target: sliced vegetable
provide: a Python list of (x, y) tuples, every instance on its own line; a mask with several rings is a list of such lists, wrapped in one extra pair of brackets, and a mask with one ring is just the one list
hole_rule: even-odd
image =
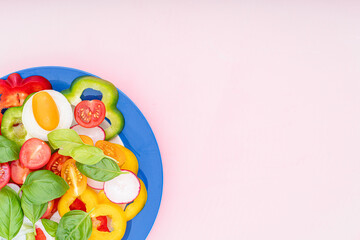
[(80, 200), (81, 199), (76, 198), (74, 202), (70, 205), (69, 209), (71, 210), (69, 211), (76, 210), (80, 210), (86, 212), (86, 207), (85, 203)]
[(90, 238), (92, 231), (92, 222), (89, 213), (77, 210), (75, 210), (67, 213), (61, 218), (56, 234), (56, 239), (59, 240), (67, 240), (71, 239), (82, 240), (87, 240)]
[(147, 199), (147, 191), (145, 185), (141, 179), (139, 179), (141, 185), (139, 194), (133, 202), (128, 204), (125, 210), (125, 213), (127, 221), (129, 221), (135, 217), (144, 207), (146, 203)]
[(106, 111), (106, 118), (111, 122), (111, 126), (106, 129), (105, 128), (106, 138), (108, 140), (112, 138), (121, 132), (124, 126), (124, 118), (122, 114), (116, 107), (118, 100), (118, 91), (115, 86), (111, 83), (105, 80), (96, 77), (88, 76), (79, 77), (72, 82), (70, 88), (63, 91), (62, 92), (72, 105), (77, 105), (82, 101), (80, 97), (85, 89), (91, 88), (101, 92), (102, 93), (102, 97), (101, 101), (104, 103)]
[(13, 141), (20, 146), (25, 142), (27, 133), (25, 128), (22, 122), (22, 107), (13, 107), (11, 108), (7, 109), (2, 118), (1, 125), (1, 131), (2, 135), (9, 139)]
[(137, 175), (139, 167), (138, 161), (136, 157), (133, 152), (125, 147), (118, 144), (116, 144), (117, 146), (118, 147), (122, 149), (125, 155), (125, 163), (121, 166), (121, 170), (127, 170), (132, 172)]
[(98, 190), (103, 190), (104, 188), (104, 182), (97, 181), (90, 178), (87, 178), (87, 185), (92, 188)]
[(108, 181), (118, 176), (122, 173), (120, 169), (120, 168), (116, 162), (108, 158), (104, 158), (99, 162), (97, 163), (92, 165), (88, 165), (77, 162), (76, 165), (80, 172), (84, 174), (86, 176), (94, 180), (102, 182)]
[(46, 203), (52, 200), (60, 197), (64, 195), (69, 188), (69, 187), (65, 180), (59, 176), (48, 170), (39, 170), (29, 174), (23, 186), (22, 185), (23, 196), (26, 196), (28, 200), (35, 204), (39, 204)]
[(82, 174), (78, 169), (76, 166), (76, 161), (73, 159), (68, 159), (63, 165), (61, 172), (61, 177), (66, 181), (69, 186), (70, 187), (68, 191), (73, 193), (73, 195), (78, 196), (82, 194), (86, 189), (87, 185), (87, 177)]
[[(89, 186), (81, 195), (77, 197), (70, 192), (68, 192), (63, 196), (61, 198), (58, 205), (58, 209), (60, 216), (62, 216), (71, 210), (70, 207), (76, 200), (78, 198), (81, 202), (85, 204), (86, 210), (87, 212), (94, 208), (98, 203), (97, 193), (92, 189)], [(75, 206), (73, 205), (74, 208), (78, 208), (77, 207), (79, 203), (78, 201)]]
[(91, 218), (96, 222), (97, 221), (97, 217), (102, 216), (103, 216), (107, 217), (111, 219), (111, 227), (112, 231), (110, 232), (102, 231), (98, 230), (98, 224), (94, 224), (93, 226), (92, 233), (90, 239), (91, 240), (97, 240), (101, 239), (114, 240), (120, 239), (124, 236), (126, 228), (127, 223), (126, 218), (124, 212), (121, 207), (120, 207), (115, 204), (100, 204), (95, 208), (93, 212), (90, 213)]
[(47, 89), (52, 89), (50, 82), (45, 78), (41, 76), (32, 76), (25, 79), (22, 79), (18, 73), (10, 74), (6, 80), (0, 80), (0, 96), (1, 94), (0, 103), (0, 122), (3, 115), (3, 111), (11, 107), (21, 106), (27, 96), (31, 93), (42, 90)]
[(9, 187), (5, 185), (0, 191), (0, 236), (8, 240), (12, 239), (16, 236), (20, 229), (23, 223), (24, 216), (23, 212), (21, 208), (20, 199), (16, 192)]
[(53, 210), (55, 206), (55, 200), (50, 201), (48, 202), (46, 211), (41, 218), (42, 219), (50, 219), (53, 213)]
[(105, 106), (103, 102), (99, 100), (85, 100), (76, 105), (74, 112), (75, 119), (77, 123), (86, 128), (91, 128), (95, 127), (99, 125), (104, 121), (106, 112)]
[(101, 141), (96, 141), (95, 147), (101, 148), (105, 155), (115, 159), (115, 161), (116, 159), (120, 168), (125, 162), (126, 158), (126, 157), (122, 148), (119, 147), (119, 145), (106, 141), (103, 141), (99, 140)]
[(10, 178), (10, 168), (8, 163), (0, 163), (0, 189), (4, 187), (9, 182)]
[(46, 166), (46, 169), (51, 171), (57, 175), (61, 176), (61, 170), (63, 165), (67, 160), (71, 158), (72, 157), (62, 155), (57, 152), (59, 151), (55, 151), (51, 156), (49, 161)]
[(94, 144), (93, 140), (88, 136), (84, 135), (79, 135), (84, 144), (90, 145), (93, 146)]
[(109, 228), (108, 227), (108, 221), (106, 216), (99, 216), (97, 217), (92, 219), (93, 223), (93, 227), (95, 227), (98, 231), (105, 232), (110, 232)]
[(71, 127), (71, 129), (75, 130), (79, 135), (85, 135), (91, 138), (93, 142), (94, 143), (95, 143), (100, 140), (104, 140), (105, 138), (105, 133), (103, 129), (101, 127), (97, 126), (96, 126), (92, 128), (86, 128), (78, 124)]
[(19, 159), (19, 157), (20, 147), (14, 142), (10, 140), (5, 137), (0, 135), (0, 154), (1, 158), (0, 159), (0, 163), (2, 163), (12, 161), (18, 159)]
[(31, 138), (25, 142), (21, 148), (19, 159), (20, 157), (20, 162), (26, 167), (30, 169), (38, 169), (44, 166), (49, 162), (51, 155), (51, 150), (49, 146), (43, 141), (39, 139), (35, 138)]
[(39, 228), (36, 228), (36, 231), (35, 240), (46, 240), (46, 236), (43, 231)]
[(20, 184), (21, 185), (25, 182), (26, 178), (32, 171), (24, 166), (23, 165), (20, 161), (21, 160), (15, 160), (17, 161), (13, 161), (10, 166), (11, 172), (11, 178), (16, 184)]
[(123, 170), (124, 173), (113, 179), (109, 181), (105, 182), (104, 189), (104, 191), (106, 195), (111, 202), (119, 204), (128, 203), (132, 202), (138, 195), (140, 191), (140, 182), (139, 180), (134, 173), (130, 172), (131, 171)]

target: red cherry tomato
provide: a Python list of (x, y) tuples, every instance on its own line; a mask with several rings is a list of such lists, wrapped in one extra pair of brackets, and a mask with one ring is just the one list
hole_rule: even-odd
[(25, 182), (26, 178), (30, 172), (33, 172), (28, 168), (24, 167), (21, 163), (20, 160), (15, 160), (17, 161), (13, 161), (10, 166), (11, 170), (11, 179), (17, 184), (22, 184)]
[(9, 182), (10, 178), (10, 168), (8, 163), (0, 163), (0, 190), (3, 187)]
[(52, 154), (50, 159), (46, 166), (46, 169), (51, 171), (57, 175), (61, 176), (61, 172), (62, 166), (67, 160), (71, 158), (71, 157), (62, 155), (57, 152), (56, 152)]
[(50, 219), (53, 214), (53, 209), (55, 204), (55, 200), (51, 200), (53, 201), (48, 202), (48, 207), (46, 211), (42, 217), (40, 218), (45, 218)]
[(36, 233), (35, 240), (46, 240), (46, 236), (40, 228), (36, 228)]
[(90, 101), (86, 100), (81, 102), (75, 107), (74, 113), (75, 119), (78, 124), (84, 127), (89, 128), (95, 127), (101, 124), (105, 118), (106, 111), (105, 106), (103, 102), (99, 100), (92, 100)]
[(39, 139), (35, 138), (31, 138), (25, 142), (21, 148), (19, 156), (20, 160), (23, 165), (24, 166), (30, 169), (38, 169), (46, 165), (48, 162), (50, 158), (51, 154), (51, 150), (49, 146), (43, 141)]

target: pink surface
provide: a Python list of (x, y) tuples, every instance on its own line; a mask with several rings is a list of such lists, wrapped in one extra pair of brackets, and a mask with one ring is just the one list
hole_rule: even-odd
[(0, 71), (2, 75), (24, 68), (47, 65), (68, 66), (91, 72), (113, 82), (134, 101), (147, 118), (157, 137), (163, 159), (164, 173), (164, 195), (158, 218), (148, 240), (212, 239), (277, 240), (354, 240), (360, 238), (360, 11), (360, 1), (328, 1), (236, 1), (203, 1), (199, 3), (167, 1), (135, 1), (131, 2), (107, 1), (64, 1), (56, 3), (45, 1), (2, 1), (0, 19)]

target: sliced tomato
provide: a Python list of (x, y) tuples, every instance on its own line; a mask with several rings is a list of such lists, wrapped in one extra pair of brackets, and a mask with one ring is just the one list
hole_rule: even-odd
[(15, 160), (17, 161), (13, 161), (10, 166), (11, 170), (11, 179), (17, 184), (23, 184), (25, 181), (30, 172), (32, 172), (30, 169), (25, 167), (20, 161), (21, 160)]
[(116, 160), (120, 168), (125, 162), (126, 158), (126, 156), (122, 148), (121, 149), (118, 145), (107, 141), (100, 140), (96, 142), (95, 146), (101, 149), (102, 149), (104, 154), (113, 158)]
[(51, 171), (57, 175), (61, 176), (61, 170), (64, 163), (72, 157), (66, 156), (64, 156), (60, 154), (56, 151), (56, 152), (52, 154), (49, 161), (46, 166), (46, 169)]
[(76, 161), (73, 159), (69, 159), (64, 163), (62, 168), (61, 171), (61, 176), (68, 184), (70, 188), (68, 191), (71, 191), (75, 196), (79, 196), (86, 190), (87, 184), (87, 178), (77, 169), (76, 165)]
[(51, 200), (53, 201), (48, 202), (48, 207), (46, 211), (42, 217), (40, 218), (45, 218), (50, 219), (53, 214), (53, 209), (55, 204), (55, 200)]
[(36, 233), (35, 240), (46, 240), (46, 236), (43, 231), (39, 228), (36, 228)]
[(86, 212), (87, 208), (86, 210), (86, 207), (85, 203), (80, 200), (81, 199), (76, 198), (74, 202), (69, 206), (69, 208), (71, 211), (74, 210), (80, 210)]
[(75, 108), (74, 113), (75, 119), (78, 124), (84, 127), (89, 128), (95, 127), (101, 124), (105, 118), (106, 112), (105, 106), (103, 102), (99, 100), (84, 100), (86, 101), (81, 101)]
[(10, 168), (8, 163), (0, 163), (0, 190), (3, 187), (9, 182), (10, 178)]
[(43, 141), (39, 139), (35, 138), (31, 138), (25, 142), (21, 148), (20, 152), (19, 157), (20, 160), (23, 165), (24, 166), (30, 169), (38, 169), (46, 165), (49, 161), (51, 154), (51, 150), (49, 146)]

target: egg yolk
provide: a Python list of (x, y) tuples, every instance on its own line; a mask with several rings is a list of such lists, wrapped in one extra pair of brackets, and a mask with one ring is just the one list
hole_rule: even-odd
[(60, 120), (59, 113), (56, 103), (48, 92), (43, 91), (43, 92), (36, 93), (33, 97), (32, 102), (32, 107), (34, 116), (36, 121), (39, 125), (39, 126), (45, 130), (50, 131), (55, 129), (58, 125)]

